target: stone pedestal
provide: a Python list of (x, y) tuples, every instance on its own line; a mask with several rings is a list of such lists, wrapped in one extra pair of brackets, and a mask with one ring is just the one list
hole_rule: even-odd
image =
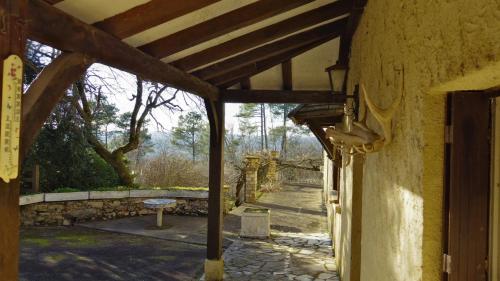
[(246, 170), (246, 175), (245, 198), (245, 202), (251, 203), (255, 203), (256, 201), (256, 194), (258, 182), (257, 174), (259, 166), (260, 160), (260, 158), (256, 156), (247, 156), (246, 159), (247, 163)]
[(270, 153), (270, 157), (269, 164), (267, 172), (267, 176), (266, 176), (268, 180), (271, 184), (275, 184), (276, 183), (278, 179), (277, 174), (277, 163), (279, 156), (279, 152), (277, 151), (271, 151)]
[(240, 237), (254, 238), (265, 239), (270, 237), (270, 210), (265, 208), (248, 208), (241, 214), (241, 230)]

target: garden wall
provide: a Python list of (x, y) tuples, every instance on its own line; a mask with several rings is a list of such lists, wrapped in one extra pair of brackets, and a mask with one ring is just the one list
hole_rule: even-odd
[(38, 194), (25, 196), (20, 197), (21, 225), (25, 226), (70, 225), (75, 223), (96, 220), (105, 220), (123, 217), (138, 216), (156, 214), (155, 210), (148, 209), (144, 208), (143, 201), (148, 198), (168, 198), (177, 199), (177, 207), (167, 208), (163, 211), (170, 214), (199, 216), (208, 214), (208, 193), (205, 191), (177, 191), (155, 190), (131, 190), (129, 191), (98, 191), (82, 192)]

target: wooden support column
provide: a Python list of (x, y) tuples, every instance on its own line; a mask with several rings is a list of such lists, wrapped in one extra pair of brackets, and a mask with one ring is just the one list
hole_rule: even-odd
[(363, 182), (364, 160), (364, 156), (360, 154), (352, 155), (352, 172), (353, 176), (352, 191), (351, 230), (351, 247), (350, 278), (351, 281), (360, 281), (361, 263), (361, 250), (362, 228), (362, 210), (363, 204), (362, 200), (363, 196)]
[(209, 163), (209, 187), (208, 210), (207, 252), (207, 258), (205, 262), (205, 280), (210, 281), (219, 280), (223, 280), (224, 264), (222, 258), (222, 246), (223, 214), (223, 199), (222, 188), (224, 181), (224, 134), (225, 130), (224, 123), (224, 103), (218, 101), (214, 101), (206, 99), (205, 104), (210, 126), (210, 140)]
[[(19, 177), (6, 183), (0, 178), (0, 280), (18, 280), (19, 252)], [(1, 112), (3, 77), (3, 62), (9, 55), (16, 55), (23, 58), (25, 45), (26, 43), (24, 25), (27, 5), (26, 0), (0, 0), (0, 60), (1, 64), (0, 71), (0, 114)], [(0, 143), (0, 149), (4, 149), (3, 143)], [(0, 129), (5, 124), (0, 124)]]

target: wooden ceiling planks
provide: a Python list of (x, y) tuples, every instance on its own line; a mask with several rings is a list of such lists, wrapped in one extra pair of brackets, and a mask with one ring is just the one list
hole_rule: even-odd
[(340, 19), (340, 20), (322, 25), (311, 29), (262, 46), (251, 50), (245, 53), (230, 58), (194, 72), (192, 74), (204, 80), (208, 80), (246, 65), (255, 63), (256, 62), (290, 50), (296, 49), (298, 47), (303, 46), (316, 41), (322, 38), (333, 35), (340, 35), (344, 28), (346, 23), (346, 19)]
[(313, 1), (314, 0), (261, 0), (211, 19), (149, 43), (139, 47), (139, 49), (158, 58), (163, 58), (178, 52), (215, 38), (228, 33), (271, 17), (298, 7)]
[(221, 1), (219, 0), (153, 0), (135, 7), (124, 12), (96, 23), (93, 25), (121, 39), (131, 36), (171, 20), (202, 8), (214, 3)]
[(246, 65), (238, 69), (232, 71), (227, 73), (208, 81), (217, 86), (222, 89), (227, 88), (239, 82), (243, 79), (253, 76), (269, 69), (284, 62), (312, 49), (336, 37), (334, 36), (323, 38), (317, 41), (301, 47), (285, 52), (264, 60), (257, 62), (253, 64)]
[[(221, 59), (223, 60), (194, 72), (199, 78), (222, 88), (241, 82), (246, 86), (250, 77), (282, 63), (283, 89), (291, 90), (293, 86), (290, 59), (340, 35), (341, 41), (339, 60), (345, 61), (348, 57), (348, 46), (366, 0), (340, 0), (319, 7), (248, 33), (217, 45), (179, 59), (171, 64), (182, 70), (188, 71)], [(314, 0), (262, 0), (247, 5), (139, 47), (139, 49), (148, 53), (157, 58), (162, 58), (241, 28), (258, 22), (309, 3)], [(210, 5), (221, 0), (153, 0), (94, 24), (94, 26), (117, 38), (123, 39)], [(349, 13), (353, 14), (341, 20), (343, 25), (340, 32), (335, 31), (334, 35), (322, 37), (319, 33), (306, 35), (302, 32), (268, 44), (269, 42), (298, 31)], [(122, 68), (115, 63), (113, 66), (137, 73), (141, 66)], [(54, 5), (62, 0), (43, 0)], [(156, 82), (161, 75), (152, 75), (150, 70), (146, 76), (154, 76)], [(233, 56), (251, 48), (256, 48), (240, 55)], [(96, 58), (105, 63), (101, 58)], [(164, 65), (169, 65), (158, 61)]]
[(188, 56), (173, 62), (172, 64), (183, 70), (189, 71), (196, 68), (233, 55), (279, 38), (320, 23), (343, 15), (349, 12), (350, 4), (347, 0), (342, 0), (325, 5), (271, 25), (249, 33), (228, 41)]
[(32, 39), (64, 51), (77, 52), (88, 55), (100, 62), (138, 75), (146, 79), (170, 85), (179, 89), (193, 93), (206, 98), (217, 99), (218, 89), (212, 85), (144, 53), (126, 44), (115, 37), (93, 26), (87, 24), (59, 10), (40, 0), (29, 0), (27, 25), (28, 35)]

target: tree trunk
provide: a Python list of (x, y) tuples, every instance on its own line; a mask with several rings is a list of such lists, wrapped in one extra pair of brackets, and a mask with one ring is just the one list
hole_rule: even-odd
[(123, 156), (117, 158), (113, 157), (108, 161), (107, 161), (112, 167), (117, 174), (119, 179), (120, 185), (128, 186), (132, 186), (134, 183), (133, 177), (129, 168), (124, 162), (121, 158), (123, 157)]
[(195, 161), (195, 145), (196, 147), (195, 138), (195, 134), (196, 133), (192, 132), (192, 162), (194, 165)]
[(123, 152), (119, 150), (115, 150), (114, 152), (110, 152), (97, 140), (91, 137), (86, 139), (94, 149), (94, 151), (108, 163), (113, 169), (116, 173), (119, 179), (119, 184), (126, 186), (133, 186), (134, 182), (132, 174), (129, 168), (126, 164), (124, 160), (125, 157)]
[(287, 146), (287, 126), (286, 128), (287, 115), (288, 113), (286, 108), (284, 108), (283, 111), (283, 131), (281, 147), (281, 152), (283, 159), (286, 159), (287, 149), (286, 144)]
[(268, 142), (267, 129), (267, 125), (265, 104), (263, 104), (261, 105), (262, 109), (262, 114), (263, 126), (264, 138), (265, 146), (265, 150), (268, 150)]

